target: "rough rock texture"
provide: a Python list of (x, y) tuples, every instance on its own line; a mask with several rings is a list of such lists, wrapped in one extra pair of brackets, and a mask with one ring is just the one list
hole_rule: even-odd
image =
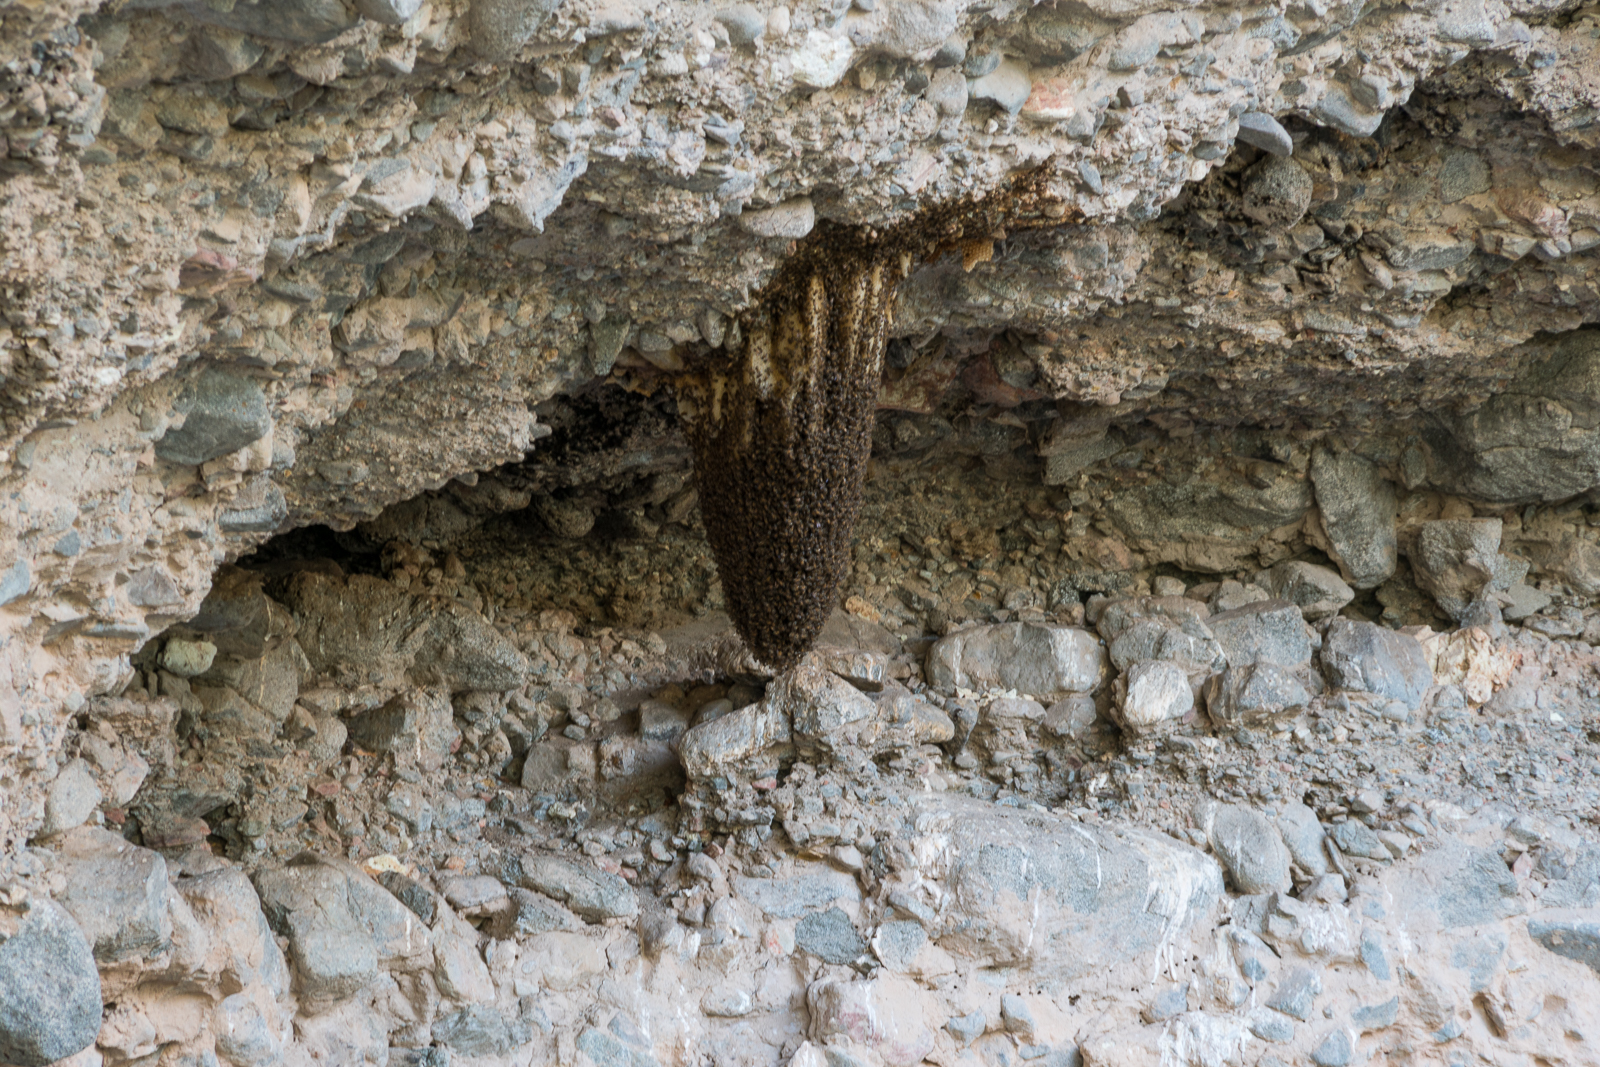
[[(633, 0), (336, 0), (0, 4), (0, 1059), (21, 1064), (638, 1064), (1281, 1063), (1594, 1061), (1600, 867), (1595, 645), (1600, 642), (1599, 20), (1584, 6), (1530, 3), (1190, 5), (922, 0), (699, 5)], [(775, 679), (737, 638), (703, 529), (675, 385), (752, 349), (770, 288), (815, 233), (882, 234), (992, 194), (1048, 161), (1053, 224), (1031, 229), (987, 214), (886, 265), (901, 281), (827, 336), (858, 339), (851, 485), (816, 484), (861, 506), (855, 540), (837, 536), (796, 669)], [(752, 588), (762, 613), (788, 617), (776, 588)], [(805, 494), (775, 519), (806, 530)]]

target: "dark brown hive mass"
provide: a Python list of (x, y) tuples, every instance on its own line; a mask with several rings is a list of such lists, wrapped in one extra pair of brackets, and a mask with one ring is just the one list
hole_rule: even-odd
[(1068, 222), (1066, 208), (1050, 189), (1052, 168), (1047, 164), (1026, 172), (989, 197), (936, 207), (887, 232), (822, 222), (764, 291), (758, 304), (742, 321), (741, 349), (679, 377), (677, 388), (680, 412), (694, 455), (701, 514), (717, 563), (730, 616), (754, 655), (777, 672), (791, 668), (815, 641), (832, 609), (847, 566), (870, 448), (895, 288), (916, 261), (1014, 230)]

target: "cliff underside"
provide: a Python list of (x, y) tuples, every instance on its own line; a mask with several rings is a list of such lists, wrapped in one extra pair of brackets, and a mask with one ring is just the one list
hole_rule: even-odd
[[(684, 1067), (1600, 1065), (1600, 6), (1540, 1), (804, 0), (793, 5), (653, 0), (0, 0), (0, 1067), (104, 1067)], [(799, 487), (730, 434), (696, 477), (688, 436), (778, 383), (806, 399), (807, 432), (850, 438)], [(799, 263), (864, 286), (816, 351), (851, 371), (807, 393), (781, 360), (822, 337), (786, 285)], [(721, 554), (816, 551), (838, 588), (752, 563), (726, 600), (710, 544)], [(827, 621), (798, 666), (774, 675), (741, 641), (729, 605), (788, 655), (792, 617)]]

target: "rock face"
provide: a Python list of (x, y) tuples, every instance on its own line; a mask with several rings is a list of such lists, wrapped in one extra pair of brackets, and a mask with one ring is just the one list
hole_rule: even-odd
[[(1387, 587), (1390, 606), (1406, 600), (1396, 517), (1431, 521), (1421, 496), (1440, 492), (1468, 509), (1569, 501), (1593, 487), (1594, 253), (1600, 242), (1586, 180), (1568, 179), (1577, 132), (1564, 85), (1584, 84), (1594, 47), (1582, 26), (1535, 25), (1501, 9), (1420, 13), (1414, 26), (1352, 6), (1285, 13), (988, 11), (967, 3), (881, 3), (836, 17), (779, 5), (672, 6), (647, 18), (617, 6), (481, 3), (461, 12), (390, 0), (121, 8), (82, 0), (61, 6), (5, 5), (3, 57), (24, 63), (5, 85), (3, 258), (8, 290), (0, 429), (0, 737), (23, 798), (1, 815), (8, 841), (34, 833), (53, 777), (12, 752), (57, 743), (74, 694), (116, 690), (128, 655), (196, 610), (217, 567), (284, 529), (373, 523), (387, 505), (432, 491), (408, 529), (422, 539), (486, 513), (529, 507), (574, 537), (593, 529), (604, 493), (567, 478), (523, 484), (477, 474), (524, 459), (598, 380), (631, 386), (746, 345), (754, 302), (803, 240), (837, 222), (875, 240), (920, 213), (1002, 195), (912, 263), (904, 285), (870, 303), (893, 312), (879, 453), (933, 443), (974, 400), (961, 447), (1006, 479), (1039, 455), (1062, 530), (1014, 535), (1075, 545), (1028, 597), (1124, 592), (1162, 566), (1217, 575), (1327, 558), (1357, 590)], [(409, 667), (455, 693), (524, 685), (522, 665), (448, 610), (431, 621)], [(1510, 530), (1506, 551), (1574, 590), (1600, 589), (1588, 526), (1567, 546), (1531, 525)], [(1049, 156), (1061, 227), (1024, 235), (1008, 219), (1010, 174)], [(1433, 331), (1432, 309), (1482, 294), (1482, 323)], [(636, 499), (679, 523), (696, 501), (665, 481)], [(1451, 113), (1448, 134), (1400, 110), (1417, 92)], [(673, 480), (684, 473), (641, 445), (642, 467)], [(173, 668), (210, 670), (175, 644)]]
[(20, 1067), (39, 1067), (71, 1056), (91, 1045), (101, 1026), (101, 986), (89, 944), (70, 914), (47, 900), (38, 901), (28, 908), (0, 948), (0, 1056)]
[[(1600, 189), (1593, 166), (1600, 44), (1593, 10), (1493, 4), (982, 4), (969, 0), (857, 0), (852, 4), (361, 0), (0, 3), (0, 1062), (171, 1065), (678, 1063), (702, 1056), (747, 1065), (1360, 1063), (1403, 1052), (1447, 1062), (1594, 1062), (1600, 857), (1594, 827), (1600, 613)], [(686, 429), (714, 425), (741, 478), (696, 482)], [(722, 556), (767, 562), (719, 581), (706, 534)], [(801, 641), (745, 648), (728, 622)]]

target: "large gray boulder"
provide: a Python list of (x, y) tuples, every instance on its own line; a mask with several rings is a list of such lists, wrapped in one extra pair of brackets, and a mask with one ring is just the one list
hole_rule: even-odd
[(1039, 981), (1065, 981), (1132, 964), (1153, 966), (1159, 952), (1209, 921), (1223, 893), (1221, 870), (1211, 858), (1166, 836), (1137, 830), (1075, 823), (1047, 813), (1005, 808), (950, 794), (919, 800), (914, 823), (918, 831), (912, 847), (931, 858), (923, 874), (944, 886), (928, 925), (940, 947), (975, 966), (1029, 968)]
[(1434, 483), (1472, 497), (1500, 504), (1556, 501), (1582, 493), (1600, 484), (1600, 330), (1588, 329), (1566, 333), (1544, 360), (1533, 365), (1518, 379), (1477, 408), (1461, 416), (1440, 419), (1446, 433), (1435, 444)]
[(1433, 683), (1432, 670), (1420, 645), (1415, 638), (1374, 624), (1340, 617), (1330, 624), (1321, 653), (1322, 664), (1329, 682), (1337, 688), (1366, 692), (1403, 703), (1413, 711), (1419, 710), (1424, 695)]
[(299, 624), (298, 640), (311, 666), (320, 672), (344, 664), (363, 671), (407, 677), (421, 684), (447, 688), (454, 693), (469, 691), (506, 691), (526, 683), (529, 668), (527, 658), (478, 613), (457, 602), (415, 597), (391, 583), (368, 575), (339, 576), (306, 569), (287, 582), (282, 598)]
[(1502, 521), (1496, 517), (1429, 521), (1422, 524), (1409, 559), (1417, 585), (1429, 593), (1448, 614), (1459, 619), (1473, 600), (1494, 579), (1499, 563), (1499, 552), (1502, 535)]
[(1284, 600), (1266, 600), (1252, 603), (1212, 616), (1208, 625), (1222, 649), (1229, 667), (1241, 667), (1258, 663), (1272, 663), (1291, 669), (1309, 663), (1312, 656), (1311, 640), (1299, 608)]
[(386, 890), (351, 864), (304, 854), (285, 868), (258, 872), (255, 883), (265, 915), (273, 930), (288, 939), (295, 978), (295, 989), (303, 1001), (321, 1009), (355, 994), (378, 976), (380, 969), (409, 970), (432, 958), (430, 933), (417, 916)]
[(85, 826), (65, 835), (56, 863), (67, 884), (59, 895), (60, 904), (73, 915), (93, 947), (96, 960), (103, 965), (143, 959), (161, 951), (172, 940), (173, 928), (167, 902), (169, 890), (166, 860), (158, 853), (138, 846), (107, 830)]
[(1397, 562), (1396, 514), (1397, 501), (1393, 485), (1383, 478), (1372, 462), (1356, 454), (1320, 449), (1313, 453), (1311, 475), (1326, 543), (1324, 548), (1339, 566), (1344, 579), (1357, 589), (1375, 588), (1393, 575)]
[[(101, 987), (94, 956), (82, 931), (69, 913), (44, 897), (34, 897), (16, 920), (9, 936), (0, 941), (0, 1062), (26, 1067), (41, 1067), (75, 1054), (93, 1044), (101, 1024)], [(0, 910), (0, 917), (13, 918), (10, 910)]]
[(198, 465), (231, 453), (264, 437), (273, 425), (263, 389), (255, 380), (235, 370), (212, 368), (201, 374), (192, 387), (179, 401), (179, 410), (185, 413), (185, 421), (180, 428), (168, 432), (155, 446), (157, 456), (172, 463)]
[(1099, 640), (1090, 632), (1072, 627), (1026, 623), (1008, 623), (974, 627), (951, 634), (934, 643), (927, 656), (929, 681), (938, 688), (1011, 689), (1044, 700), (1054, 700), (1076, 692), (1093, 692), (1104, 682), (1107, 672), (1107, 655)]

